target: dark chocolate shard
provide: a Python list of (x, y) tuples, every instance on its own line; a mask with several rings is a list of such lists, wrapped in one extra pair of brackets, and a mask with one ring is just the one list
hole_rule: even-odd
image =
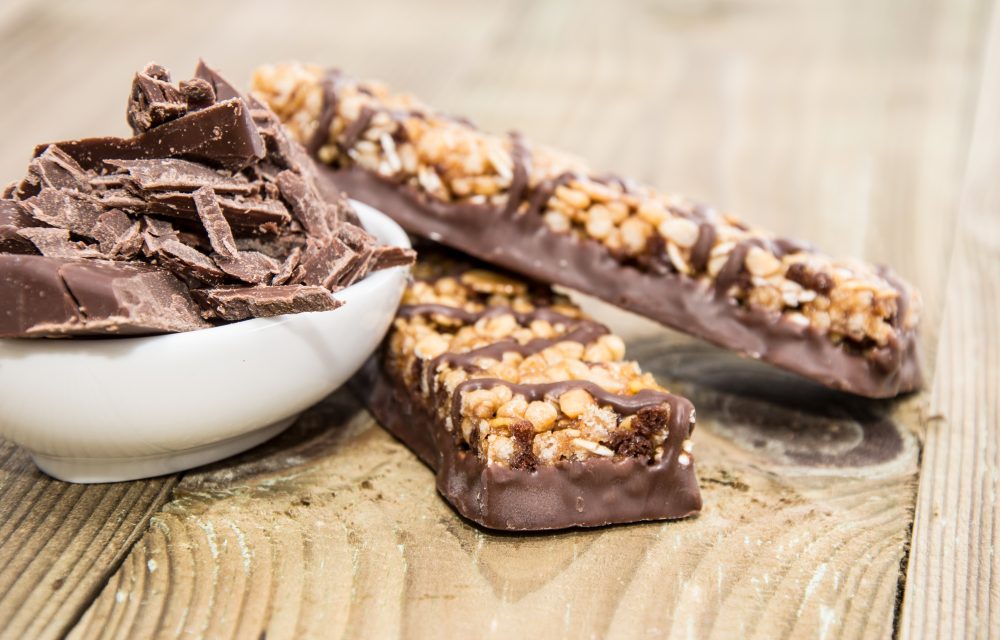
[(294, 313), (328, 311), (339, 307), (342, 303), (334, 298), (327, 289), (315, 286), (286, 285), (282, 286), (240, 288), (225, 288), (196, 290), (191, 293), (210, 316), (229, 321), (237, 321), (257, 317), (266, 317)]
[(289, 203), (296, 218), (309, 235), (316, 237), (323, 237), (330, 234), (330, 229), (327, 223), (326, 203), (322, 200), (317, 192), (308, 186), (301, 176), (287, 169), (279, 174), (276, 181), (283, 197)]
[(112, 209), (101, 214), (93, 229), (93, 236), (99, 243), (100, 251), (110, 258), (127, 260), (135, 257), (143, 247), (143, 239), (140, 221), (132, 218), (118, 210)]
[(212, 187), (205, 186), (194, 192), (193, 198), (200, 220), (206, 231), (213, 250), (222, 257), (230, 259), (236, 258), (239, 252), (229, 224), (226, 220), (221, 209), (216, 200), (216, 196)]
[(183, 116), (187, 111), (187, 101), (180, 91), (170, 83), (169, 73), (161, 66), (150, 63), (142, 72), (135, 74), (127, 109), (127, 120), (135, 134), (141, 134), (156, 126)]
[(413, 264), (416, 258), (416, 252), (413, 250), (395, 246), (379, 246), (374, 249), (372, 270), (377, 270), (401, 266), (407, 266)]
[(59, 274), (59, 268), (65, 261), (36, 256), (0, 254), (0, 338), (20, 337), (33, 334), (36, 327), (53, 326), (82, 326), (83, 322), (76, 302), (70, 294)]
[(26, 210), (17, 202), (10, 200), (0, 200), (0, 253), (27, 254), (33, 254), (38, 253), (33, 243), (25, 237), (19, 234), (18, 230), (28, 227), (45, 226), (28, 214)]
[(216, 70), (210, 67), (200, 58), (194, 73), (197, 78), (204, 80), (211, 86), (217, 99), (220, 100), (226, 100), (243, 97), (241, 93)]
[[(106, 159), (185, 158), (237, 172), (265, 156), (264, 144), (255, 126), (246, 103), (238, 99), (231, 99), (190, 113), (131, 138), (108, 137), (84, 139), (57, 143), (60, 147), (85, 169), (100, 170)], [(44, 145), (36, 150), (38, 154), (49, 145)]]
[(48, 188), (43, 188), (37, 195), (27, 199), (22, 203), (34, 218), (50, 225), (66, 229), (74, 233), (85, 237), (92, 238), (93, 228), (104, 209), (90, 196), (71, 191)]
[(268, 284), (275, 274), (279, 273), (281, 269), (281, 264), (262, 253), (251, 251), (244, 251), (231, 259), (214, 253), (212, 257), (222, 270), (229, 275), (249, 284)]
[(255, 193), (256, 187), (240, 174), (226, 175), (203, 165), (185, 160), (168, 158), (148, 160), (139, 159), (129, 160), (107, 159), (106, 164), (125, 170), (138, 189), (156, 191), (193, 191), (205, 186), (210, 186), (217, 194), (230, 194), (251, 195)]
[(85, 193), (91, 191), (90, 181), (95, 177), (93, 172), (87, 172), (75, 162), (72, 158), (56, 145), (51, 145), (41, 154), (32, 160), (28, 169), (28, 175), (20, 188), (22, 198), (27, 197), (29, 190), (32, 195), (42, 188), (63, 189), (68, 189)]
[(282, 285), (289, 282), (300, 262), (302, 254), (302, 249), (296, 246), (289, 254), (282, 264), (280, 269), (277, 274), (273, 277), (271, 285)]
[(75, 259), (100, 258), (107, 257), (96, 247), (90, 246), (83, 242), (70, 240), (70, 230), (55, 228), (32, 227), (20, 229), (18, 233), (33, 243), (39, 252), (45, 257)]
[(201, 319), (185, 287), (168, 272), (144, 265), (88, 260), (66, 260), (40, 256), (0, 255), (0, 337), (54, 337), (103, 334), (132, 335), (193, 330), (210, 326)]
[(324, 241), (316, 240), (311, 238), (303, 254), (302, 260), (292, 281), (296, 283), (321, 286), (329, 288), (347, 271), (356, 260), (356, 254), (345, 244), (337, 238), (331, 237)]
[(183, 243), (174, 236), (157, 237), (148, 231), (144, 235), (145, 246), (148, 253), (153, 256), (165, 267), (186, 280), (212, 285), (220, 284), (226, 281), (227, 275), (211, 259), (194, 248)]
[(201, 317), (185, 286), (168, 271), (145, 265), (98, 261), (76, 261), (65, 264), (59, 272), (86, 319), (87, 332), (96, 331), (125, 334), (140, 334), (187, 331), (209, 327)]

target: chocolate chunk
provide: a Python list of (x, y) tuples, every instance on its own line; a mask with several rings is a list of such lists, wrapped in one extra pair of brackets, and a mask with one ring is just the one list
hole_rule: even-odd
[(93, 229), (102, 211), (101, 206), (92, 198), (86, 195), (71, 191), (48, 188), (43, 188), (37, 195), (29, 198), (22, 203), (34, 218), (50, 225), (66, 229), (81, 236), (92, 238)]
[(238, 251), (231, 229), (222, 212), (216, 200), (216, 195), (212, 188), (206, 186), (195, 191), (193, 195), (194, 202), (200, 219), (208, 235), (209, 240), (214, 251), (224, 258), (232, 259), (237, 257)]
[(92, 138), (57, 143), (60, 147), (84, 168), (99, 170), (106, 159), (185, 158), (237, 172), (265, 156), (264, 144), (251, 118), (246, 103), (239, 99), (231, 99), (185, 115), (153, 128), (132, 138)]
[(241, 93), (217, 71), (209, 66), (200, 58), (195, 70), (195, 76), (208, 82), (218, 100), (226, 100), (242, 97)]
[(107, 160), (106, 164), (123, 169), (139, 189), (155, 191), (193, 191), (205, 186), (210, 186), (217, 194), (228, 194), (253, 195), (258, 188), (240, 174), (226, 175), (203, 165), (184, 160), (167, 158), (150, 160)]
[(310, 285), (317, 285), (329, 288), (356, 264), (358, 256), (336, 237), (328, 238), (324, 241), (312, 239), (308, 243), (297, 271), (298, 275), (294, 277), (292, 281)]
[(35, 246), (25, 237), (18, 233), (18, 229), (44, 225), (30, 216), (20, 204), (11, 200), (0, 200), (0, 253), (33, 254), (37, 253)]
[(0, 253), (0, 338), (19, 337), (46, 333), (44, 327), (59, 326), (65, 327), (72, 326), (82, 327), (83, 322), (77, 305), (59, 274), (59, 269), (66, 261), (36, 256), (6, 255)]
[(215, 90), (211, 83), (201, 78), (194, 78), (187, 81), (180, 81), (179, 88), (186, 101), (189, 110), (196, 110), (205, 108), (215, 103), (216, 99)]
[(93, 229), (93, 236), (99, 243), (100, 251), (109, 257), (120, 259), (130, 259), (136, 256), (143, 246), (143, 238), (141, 228), (141, 223), (118, 210), (105, 211), (100, 215)]
[(266, 317), (294, 313), (328, 311), (339, 307), (342, 303), (334, 298), (326, 288), (311, 286), (287, 285), (264, 287), (204, 289), (191, 291), (194, 297), (211, 316), (228, 321), (237, 321), (257, 317)]
[(90, 181), (96, 177), (93, 173), (83, 170), (72, 158), (56, 145), (50, 145), (37, 157), (32, 160), (28, 169), (28, 175), (22, 183), (19, 190), (21, 198), (36, 194), (41, 188), (68, 189), (86, 193), (91, 191)]
[(187, 102), (179, 90), (171, 84), (169, 74), (159, 65), (149, 64), (143, 72), (135, 74), (127, 110), (127, 121), (136, 134), (142, 134), (152, 128), (184, 115), (187, 111)]
[(377, 270), (413, 264), (417, 255), (413, 250), (400, 247), (390, 246), (391, 247), (381, 246), (374, 249), (372, 270)]
[(85, 243), (70, 240), (70, 230), (55, 228), (30, 227), (21, 229), (18, 233), (32, 242), (43, 256), (55, 258), (74, 258), (81, 259), (106, 257), (100, 250)]
[[(291, 216), (280, 201), (251, 199), (218, 197), (217, 201), (230, 225), (245, 230), (256, 229), (268, 223), (283, 225), (289, 221)], [(104, 205), (135, 211), (155, 213), (160, 215), (192, 220), (197, 219), (197, 210), (190, 192), (157, 192), (147, 194), (147, 199), (129, 203), (123, 199), (113, 200), (104, 199)]]
[(301, 248), (295, 247), (289, 254), (282, 264), (280, 269), (277, 274), (273, 277), (271, 285), (283, 285), (288, 283), (300, 263), (302, 252)]
[(277, 261), (261, 253), (252, 251), (245, 251), (232, 258), (214, 254), (212, 257), (222, 270), (229, 275), (249, 284), (264, 284), (269, 283), (274, 275), (280, 272), (282, 266)]
[(93, 335), (105, 333), (131, 335), (192, 330), (209, 326), (200, 317), (185, 287), (168, 272), (144, 265), (88, 260), (68, 260), (36, 256), (0, 255), (0, 309), (0, 337)]
[(158, 237), (147, 231), (144, 235), (144, 240), (147, 251), (168, 269), (186, 280), (212, 285), (220, 284), (227, 279), (226, 273), (207, 256), (203, 254), (196, 249), (183, 243), (174, 236)]
[(331, 233), (327, 221), (326, 204), (315, 191), (309, 189), (302, 177), (287, 169), (279, 174), (276, 181), (283, 197), (291, 206), (295, 216), (307, 233), (316, 237), (322, 237)]

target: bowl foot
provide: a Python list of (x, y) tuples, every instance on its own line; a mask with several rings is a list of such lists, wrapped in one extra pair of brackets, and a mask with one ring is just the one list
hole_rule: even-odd
[(100, 483), (125, 481), (164, 475), (214, 462), (247, 450), (273, 437), (288, 427), (298, 418), (298, 414), (251, 432), (213, 443), (178, 451), (137, 457), (85, 458), (54, 456), (28, 451), (35, 463), (46, 474), (60, 480), (76, 483)]

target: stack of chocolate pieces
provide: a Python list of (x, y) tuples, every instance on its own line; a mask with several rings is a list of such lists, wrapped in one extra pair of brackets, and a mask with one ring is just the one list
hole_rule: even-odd
[(134, 136), (81, 139), (38, 146), (25, 178), (5, 189), (0, 210), (0, 337), (55, 337), (81, 335), (137, 335), (194, 330), (248, 318), (333, 309), (340, 304), (331, 294), (377, 269), (413, 262), (412, 251), (380, 246), (359, 224), (347, 201), (337, 192), (325, 190), (317, 181), (314, 163), (264, 104), (240, 94), (216, 72), (201, 63), (193, 79), (174, 84), (165, 68), (152, 64), (135, 76), (126, 114)]

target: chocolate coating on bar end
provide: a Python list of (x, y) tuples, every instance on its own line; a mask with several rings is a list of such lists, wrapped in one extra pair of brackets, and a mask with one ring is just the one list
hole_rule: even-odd
[(372, 358), (350, 384), (359, 393), (380, 424), (410, 448), (435, 472), (437, 490), (462, 516), (485, 528), (509, 531), (539, 531), (682, 518), (697, 514), (702, 505), (696, 477), (690, 467), (684, 468), (676, 463), (685, 436), (690, 432), (690, 402), (680, 398), (671, 420), (670, 432), (661, 461), (650, 463), (645, 458), (631, 457), (623, 460), (595, 459), (565, 462), (524, 470), (485, 464), (469, 451), (461, 450), (416, 397), (386, 373), (377, 359)]

